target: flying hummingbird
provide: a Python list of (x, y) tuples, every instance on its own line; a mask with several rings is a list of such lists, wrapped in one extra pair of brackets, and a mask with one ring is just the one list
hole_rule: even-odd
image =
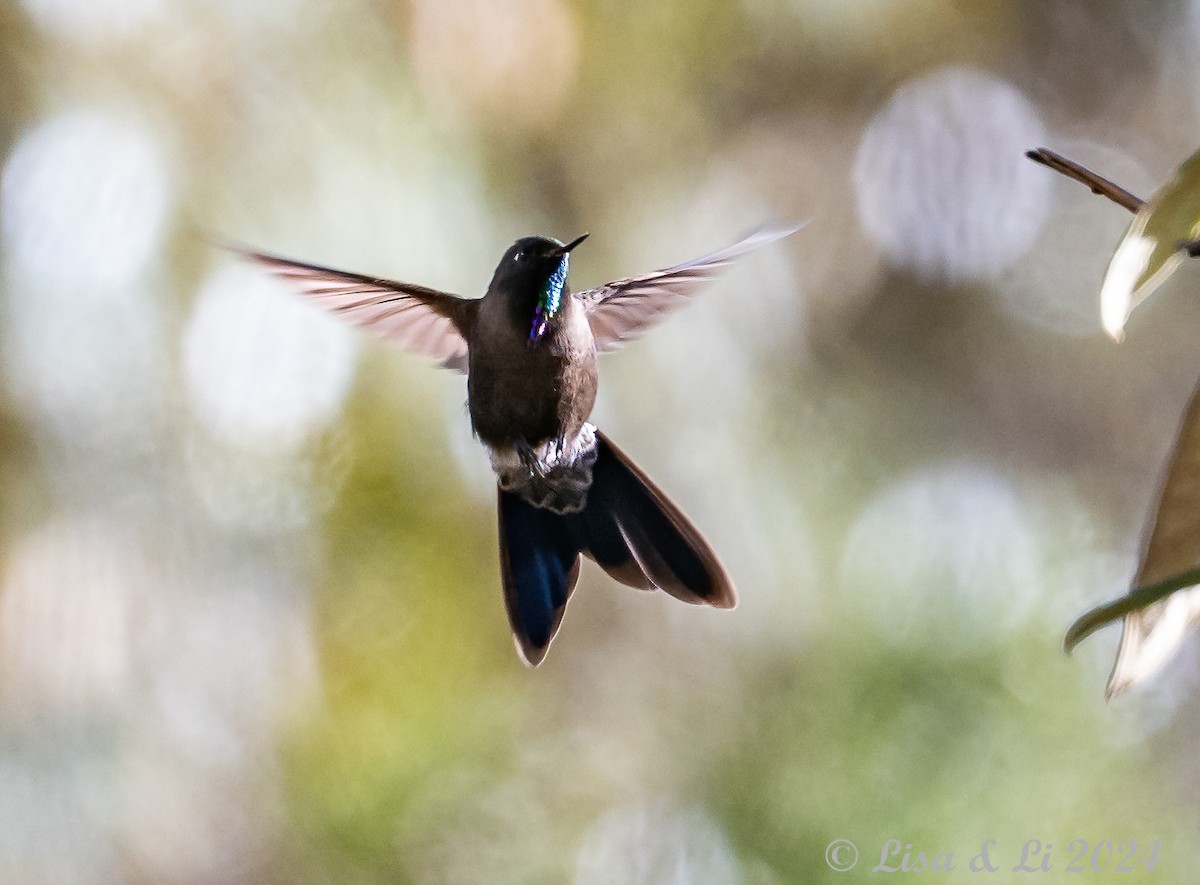
[(730, 609), (737, 603), (734, 585), (709, 544), (679, 508), (588, 419), (598, 391), (597, 353), (617, 348), (637, 336), (743, 253), (793, 233), (798, 227), (761, 228), (730, 247), (675, 266), (574, 293), (568, 287), (569, 256), (588, 234), (566, 243), (536, 235), (517, 240), (504, 254), (483, 297), (470, 299), (413, 284), (346, 272), (255, 251), (238, 250), (315, 302), (391, 341), (467, 374), (468, 408), (474, 434), (487, 449), (497, 477), (500, 561), (506, 607), (518, 652), (530, 667), (541, 663), (559, 626), (579, 572), (582, 553), (620, 583), (640, 589), (660, 589), (685, 602)]

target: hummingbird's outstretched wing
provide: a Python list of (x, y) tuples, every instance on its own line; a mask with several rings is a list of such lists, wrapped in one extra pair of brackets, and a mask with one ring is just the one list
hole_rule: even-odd
[(575, 293), (584, 305), (598, 351), (613, 350), (634, 339), (666, 313), (676, 308), (693, 296), (704, 283), (717, 277), (720, 271), (744, 253), (787, 236), (800, 229), (803, 224), (784, 227), (762, 227), (729, 247), (675, 266), (634, 277), (614, 281), (596, 288)]
[(317, 304), (411, 351), (441, 362), (443, 366), (465, 372), (467, 365), (468, 338), (476, 315), (478, 301), (416, 285), (342, 271), (255, 251), (234, 247), (236, 251), (268, 270)]

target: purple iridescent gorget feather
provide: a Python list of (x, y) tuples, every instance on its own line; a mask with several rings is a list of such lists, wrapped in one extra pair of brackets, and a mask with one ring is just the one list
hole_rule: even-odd
[(549, 320), (553, 318), (561, 308), (569, 267), (569, 254), (564, 252), (557, 267), (549, 277), (539, 296), (539, 300), (535, 309), (529, 335), (528, 343), (531, 348), (538, 343), (545, 334)]

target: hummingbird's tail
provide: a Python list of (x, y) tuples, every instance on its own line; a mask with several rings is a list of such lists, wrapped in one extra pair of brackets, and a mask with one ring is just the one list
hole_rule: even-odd
[(729, 576), (700, 532), (651, 480), (601, 433), (597, 432), (597, 456), (585, 507), (579, 512), (562, 514), (536, 507), (514, 492), (498, 489), (500, 556), (506, 605), (517, 648), (528, 665), (535, 666), (543, 659), (562, 618), (579, 573), (579, 553), (589, 556), (617, 581), (637, 589), (660, 589), (685, 602), (731, 609), (736, 603), (736, 592)]

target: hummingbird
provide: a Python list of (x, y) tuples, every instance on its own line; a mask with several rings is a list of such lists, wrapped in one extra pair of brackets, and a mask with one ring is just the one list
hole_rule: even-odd
[(236, 250), (321, 306), (379, 336), (467, 375), (467, 404), (473, 433), (487, 450), (497, 480), (500, 568), (505, 605), (518, 654), (529, 667), (541, 663), (559, 627), (585, 555), (619, 583), (643, 590), (660, 589), (685, 602), (729, 610), (737, 601), (735, 586), (709, 543), (672, 500), (603, 433), (588, 421), (598, 389), (597, 353), (612, 350), (635, 338), (665, 314), (689, 300), (701, 286), (742, 254), (796, 232), (794, 227), (762, 227), (727, 248), (666, 268), (573, 293), (568, 285), (569, 255), (589, 236), (585, 233), (566, 243), (550, 237), (528, 236), (517, 240), (502, 257), (482, 298), (467, 298), (418, 285), (344, 271), (248, 249)]

